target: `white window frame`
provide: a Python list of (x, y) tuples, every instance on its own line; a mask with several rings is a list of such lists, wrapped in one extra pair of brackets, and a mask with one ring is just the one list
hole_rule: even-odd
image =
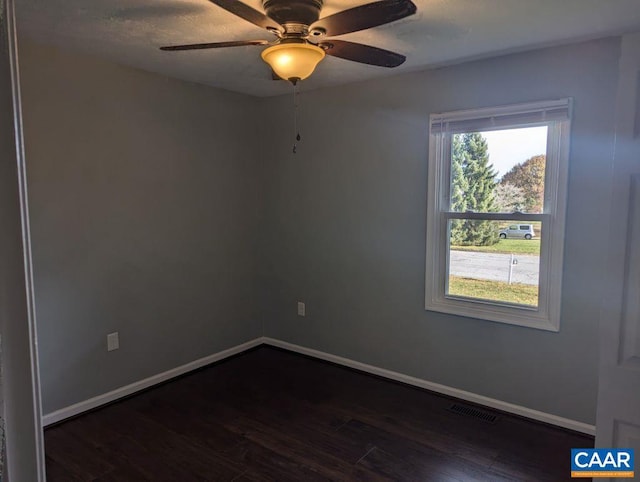
[[(425, 309), (445, 313), (557, 332), (560, 324), (562, 275), (569, 153), (570, 122), (572, 109), (571, 98), (548, 101), (434, 114), (430, 116), (426, 249)], [(516, 213), (467, 213), (450, 211), (451, 135), (457, 133), (540, 126), (548, 125), (545, 177), (545, 194), (543, 214)], [(519, 222), (543, 221), (541, 242), (538, 307), (534, 307), (447, 295), (449, 252), (449, 236), (448, 227), (450, 219), (505, 220)]]

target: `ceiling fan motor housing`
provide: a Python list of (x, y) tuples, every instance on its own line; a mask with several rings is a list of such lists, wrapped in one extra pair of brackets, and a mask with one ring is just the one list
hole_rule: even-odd
[(303, 24), (308, 26), (315, 22), (319, 19), (320, 11), (323, 4), (322, 0), (264, 0), (263, 5), (265, 11), (267, 15), (278, 23), (282, 25), (293, 23)]

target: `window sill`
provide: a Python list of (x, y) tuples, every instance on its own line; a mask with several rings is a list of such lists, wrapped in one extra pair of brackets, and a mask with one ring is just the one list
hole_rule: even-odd
[(522, 306), (513, 307), (487, 302), (482, 302), (477, 300), (469, 301), (463, 299), (447, 298), (428, 301), (425, 305), (426, 311), (433, 311), (471, 318), (506, 324), (554, 332), (559, 332), (559, 320), (551, 320), (549, 316), (535, 308), (520, 307)]

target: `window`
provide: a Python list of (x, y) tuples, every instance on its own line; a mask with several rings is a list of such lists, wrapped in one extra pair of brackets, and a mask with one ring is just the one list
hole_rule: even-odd
[(437, 114), (430, 116), (430, 135), (426, 259), (426, 309), (436, 311), (553, 331), (559, 331), (564, 228), (571, 105), (570, 99)]

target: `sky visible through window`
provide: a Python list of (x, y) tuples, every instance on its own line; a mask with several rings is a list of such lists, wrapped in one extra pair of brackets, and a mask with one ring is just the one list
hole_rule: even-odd
[(497, 179), (499, 179), (515, 165), (521, 163), (534, 156), (542, 154), (546, 154), (547, 132), (547, 126), (533, 127), (516, 129), (498, 130), (481, 132), (482, 136), (487, 140), (489, 153), (489, 159), (494, 168), (497, 172)]

